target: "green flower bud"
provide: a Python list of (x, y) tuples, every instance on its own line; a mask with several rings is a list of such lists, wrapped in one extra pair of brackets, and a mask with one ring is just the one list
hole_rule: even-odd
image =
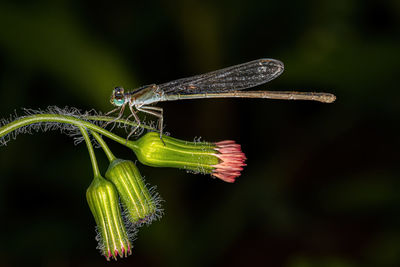
[(126, 145), (134, 151), (139, 161), (143, 164), (155, 167), (171, 167), (185, 169), (190, 171), (202, 173), (211, 175), (227, 182), (234, 182), (246, 164), (244, 162), (246, 158), (239, 145), (234, 142), (229, 140), (215, 143), (201, 142), (190, 142), (181, 140), (167, 136), (162, 136), (162, 142), (157, 132), (149, 132), (136, 141), (128, 141)]
[(127, 218), (134, 226), (138, 226), (144, 223), (150, 224), (154, 220), (158, 218), (162, 215), (162, 211), (159, 207), (160, 200), (157, 194), (152, 194), (146, 186), (142, 177), (139, 171), (132, 161), (116, 159), (111, 162), (107, 171), (106, 172), (105, 177), (113, 183), (117, 189), (122, 203), (125, 209), (125, 214)]
[(112, 256), (116, 261), (118, 254), (121, 258), (131, 254), (131, 246), (126, 229), (125, 228), (122, 220), (117, 192), (113, 184), (100, 176), (96, 176), (87, 190), (86, 195), (89, 206), (96, 222), (98, 235), (96, 239), (99, 243), (98, 247), (103, 254), (109, 261)]

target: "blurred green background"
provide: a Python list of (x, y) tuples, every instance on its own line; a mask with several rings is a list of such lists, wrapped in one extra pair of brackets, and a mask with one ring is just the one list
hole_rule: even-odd
[[(277, 58), (285, 63), (286, 71), (282, 76), (258, 89), (320, 91), (335, 93), (338, 98), (334, 104), (244, 99), (178, 101), (158, 104), (165, 110), (166, 131), (176, 138), (191, 140), (200, 136), (206, 141), (237, 140), (248, 157), (246, 169), (234, 184), (227, 184), (203, 175), (196, 175), (173, 169), (157, 169), (137, 164), (147, 182), (156, 186), (164, 201), (165, 216), (160, 221), (141, 229), (135, 242), (133, 255), (116, 263), (107, 263), (95, 248), (95, 224), (85, 199), (85, 192), (92, 179), (91, 166), (85, 145), (74, 146), (71, 138), (56, 132), (21, 135), (0, 149), (0, 266), (198, 266), (274, 266), (297, 267), (320, 266), (400, 266), (400, 160), (399, 122), (400, 2), (396, 0), (278, 1), (263, 0), (197, 1), (192, 0), (123, 2), (115, 1), (4, 1), (0, 1), (0, 117), (7, 117), (16, 110), (21, 115), (21, 108), (45, 109), (48, 105), (71, 106), (84, 110), (94, 109), (105, 112), (111, 110), (109, 99), (113, 87), (118, 85), (131, 89), (147, 84), (165, 82), (261, 58)], [(136, 160), (132, 152), (108, 141), (117, 157)], [(103, 173), (107, 167), (106, 158), (99, 149), (97, 154)]]

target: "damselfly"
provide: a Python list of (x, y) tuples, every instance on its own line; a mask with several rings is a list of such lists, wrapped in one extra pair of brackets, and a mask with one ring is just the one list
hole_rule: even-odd
[(159, 118), (160, 137), (162, 136), (163, 126), (163, 109), (159, 107), (149, 106), (158, 102), (189, 99), (210, 98), (262, 98), (292, 100), (311, 100), (326, 103), (330, 103), (336, 100), (335, 95), (329, 93), (313, 92), (273, 91), (246, 91), (242, 92), (241, 90), (257, 86), (273, 80), (283, 72), (284, 66), (282, 62), (274, 59), (260, 59), (229, 67), (204, 74), (177, 80), (158, 85), (154, 84), (144, 86), (134, 90), (127, 92), (121, 87), (115, 87), (112, 94), (110, 102), (117, 107), (107, 114), (120, 110), (118, 119), (122, 118), (125, 107), (128, 106), (131, 112), (127, 119), (133, 116), (138, 125), (128, 136), (129, 137), (140, 126), (140, 120), (135, 111), (139, 111), (153, 115)]

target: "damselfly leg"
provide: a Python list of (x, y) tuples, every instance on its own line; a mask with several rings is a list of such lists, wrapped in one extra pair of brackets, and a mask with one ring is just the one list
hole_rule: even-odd
[(160, 133), (160, 138), (162, 137), (163, 131), (163, 108), (151, 106), (143, 106), (139, 108), (138, 109), (137, 107), (138, 111), (142, 111), (142, 112), (150, 114), (156, 117), (158, 117), (159, 121), (158, 120), (158, 125)]
[(127, 141), (128, 141), (131, 135), (140, 127), (141, 123), (141, 122), (138, 116), (132, 106), (132, 105), (129, 104), (129, 108), (131, 112), (131, 113), (128, 117), (127, 119), (130, 119), (128, 118), (132, 116), (134, 117), (137, 124), (135, 128), (129, 133), (127, 137)]
[(147, 106), (140, 106), (142, 107), (137, 107), (137, 110), (142, 112), (150, 114), (154, 116), (158, 117), (159, 121), (158, 120), (158, 125), (160, 133), (160, 138), (164, 145), (166, 145), (165, 144), (162, 138), (163, 130), (163, 110), (161, 107)]
[[(119, 115), (114, 119), (110, 121), (104, 123), (102, 126), (104, 128), (110, 124), (113, 123), (122, 118), (124, 111), (126, 105), (125, 104), (112, 110), (106, 113), (105, 116), (107, 116), (119, 110), (120, 110)], [(115, 127), (113, 126), (111, 130)]]

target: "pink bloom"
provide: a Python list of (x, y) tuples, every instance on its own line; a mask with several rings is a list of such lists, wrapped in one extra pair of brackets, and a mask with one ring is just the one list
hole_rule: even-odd
[(242, 151), (240, 145), (230, 140), (213, 143), (207, 142), (190, 142), (173, 138), (169, 136), (163, 136), (163, 141), (161, 141), (159, 135), (155, 132), (149, 132), (136, 141), (129, 141), (127, 144), (135, 153), (139, 161), (143, 164), (155, 167), (171, 167), (184, 169), (197, 173), (210, 174), (224, 181), (232, 183), (240, 174), (245, 164), (246, 157)]
[(226, 182), (232, 183), (235, 181), (236, 177), (240, 176), (242, 169), (243, 171), (243, 166), (246, 166), (245, 161), (247, 159), (245, 155), (242, 151), (240, 145), (231, 140), (224, 141), (218, 142), (217, 141), (215, 150), (219, 153), (213, 154), (220, 159), (220, 163), (213, 165), (214, 169), (211, 175), (216, 177)]

